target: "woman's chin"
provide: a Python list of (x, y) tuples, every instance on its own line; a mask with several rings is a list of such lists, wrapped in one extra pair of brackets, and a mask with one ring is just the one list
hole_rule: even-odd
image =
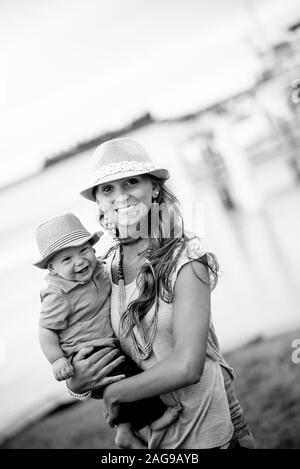
[(120, 224), (118, 225), (119, 237), (123, 239), (136, 239), (141, 237), (141, 233), (140, 226), (139, 222), (135, 222), (131, 224), (122, 225)]
[(119, 219), (117, 224), (118, 228), (122, 230), (126, 229), (126, 228), (131, 230), (133, 229), (137, 229), (137, 228), (140, 223), (140, 219), (136, 217), (132, 218), (131, 217), (127, 217), (125, 218), (121, 218)]

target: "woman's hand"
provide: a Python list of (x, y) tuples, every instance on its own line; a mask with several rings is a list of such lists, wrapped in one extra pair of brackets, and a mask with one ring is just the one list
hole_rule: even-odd
[(86, 356), (92, 352), (93, 348), (92, 346), (89, 347), (83, 347), (75, 356), (72, 363), (74, 371), (74, 374), (70, 380), (68, 380), (68, 386), (74, 393), (82, 393), (88, 390), (92, 390), (96, 388), (103, 388), (109, 384), (110, 384), (125, 378), (126, 375), (108, 376), (115, 368), (125, 360), (125, 356), (119, 356), (120, 352), (118, 349), (111, 349), (110, 347), (106, 347), (92, 354), (92, 355), (88, 357)]

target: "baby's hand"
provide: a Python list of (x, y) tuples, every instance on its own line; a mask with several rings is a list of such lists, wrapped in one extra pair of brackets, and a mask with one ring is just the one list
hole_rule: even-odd
[(52, 365), (53, 372), (56, 380), (59, 381), (65, 380), (73, 376), (74, 372), (73, 368), (69, 361), (66, 357), (62, 357), (58, 359), (57, 359)]

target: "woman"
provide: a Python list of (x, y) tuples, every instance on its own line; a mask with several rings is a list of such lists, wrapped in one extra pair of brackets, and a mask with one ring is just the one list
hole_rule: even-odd
[[(169, 176), (168, 170), (154, 166), (143, 147), (132, 139), (116, 139), (104, 143), (95, 151), (92, 181), (81, 193), (84, 197), (97, 202), (100, 222), (116, 229), (117, 242), (108, 253), (106, 261), (112, 284), (111, 309), (111, 322), (122, 349), (129, 356), (145, 371), (140, 374), (120, 381), (120, 377), (111, 379), (107, 376), (121, 358), (112, 363), (112, 355), (94, 354), (91, 362), (84, 358), (84, 350), (74, 362), (75, 375), (69, 383), (72, 390), (80, 393), (96, 386), (105, 386), (103, 397), (108, 423), (112, 426), (117, 416), (120, 402), (130, 402), (159, 395), (166, 405), (182, 404), (183, 409), (179, 419), (167, 428), (148, 437), (148, 448), (225, 448), (229, 446), (234, 430), (231, 418), (222, 370), (226, 373), (227, 385), (231, 386), (233, 371), (221, 356), (211, 320), (210, 293), (217, 281), (218, 266), (214, 255), (205, 252), (199, 239), (184, 232), (177, 200), (165, 184)], [(231, 403), (231, 409), (239, 407), (236, 401)]]

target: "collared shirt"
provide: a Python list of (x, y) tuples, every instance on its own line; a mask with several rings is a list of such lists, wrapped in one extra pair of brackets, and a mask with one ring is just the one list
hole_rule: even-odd
[(68, 356), (77, 351), (84, 346), (90, 345), (97, 346), (110, 346), (114, 347), (118, 345), (118, 341), (114, 336), (110, 320), (110, 302), (111, 284), (101, 261), (98, 260), (96, 267), (91, 278), (88, 282), (77, 282), (64, 279), (56, 275), (49, 273), (46, 277), (48, 288), (41, 291), (41, 311), (39, 324), (42, 327), (56, 331), (59, 335), (60, 345), (64, 353)]

